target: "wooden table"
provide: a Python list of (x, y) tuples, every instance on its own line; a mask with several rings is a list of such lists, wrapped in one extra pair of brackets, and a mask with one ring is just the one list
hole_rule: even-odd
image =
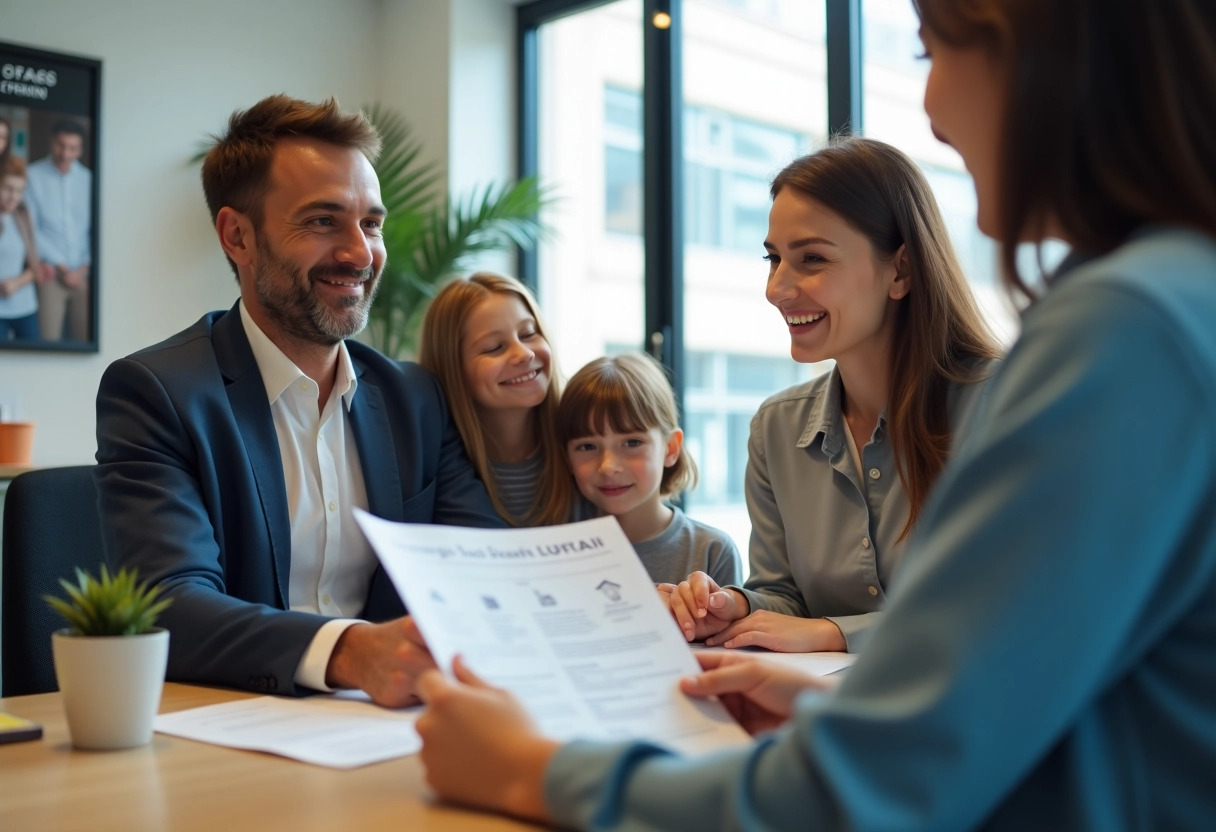
[[(411, 756), (350, 770), (323, 768), (267, 754), (231, 749), (154, 733), (150, 746), (122, 751), (92, 752), (71, 749), (59, 693), (0, 699), (0, 709), (39, 722), (44, 728), (43, 740), (0, 745), (0, 830), (7, 832), (54, 832), (58, 830), (200, 830), (227, 832), (250, 829), (293, 832), (355, 830), (463, 830), (492, 832), (535, 828), (511, 820), (437, 805), (427, 791), (418, 757)], [(166, 683), (161, 704), (162, 713), (253, 696), (244, 692)]]
[(29, 471), (36, 470), (40, 466), (26, 465), (19, 465), (7, 464), (0, 464), (0, 480), (10, 480), (21, 474)]

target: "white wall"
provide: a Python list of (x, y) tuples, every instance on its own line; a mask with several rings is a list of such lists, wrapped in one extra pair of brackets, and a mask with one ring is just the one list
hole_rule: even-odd
[[(515, 111), (515, 10), (511, 0), (381, 0), (381, 100), (405, 113), (428, 156), (441, 166), (447, 191), (461, 196), (516, 176)], [(470, 266), (509, 272), (515, 267), (513, 256), (485, 254)]]
[(380, 0), (377, 5), (381, 12), (378, 28), (378, 75), (381, 101), (405, 115), (415, 135), (422, 143), (425, 155), (445, 169), (448, 165), (451, 16), (452, 0)]
[(377, 100), (402, 109), (414, 124), (429, 154), (464, 184), (510, 175), (513, 165), (512, 8), (501, 0), (206, 0), (0, 0), (0, 39), (102, 60), (100, 354), (93, 355), (0, 351), (0, 402), (16, 403), (15, 417), (38, 423), (33, 461), (41, 466), (92, 462), (95, 446), (94, 396), (100, 375), (109, 362), (184, 328), (206, 311), (231, 305), (237, 288), (212, 234), (195, 167), (187, 161), (207, 134), (221, 129), (231, 111), (278, 91), (314, 101), (333, 94), (350, 109)]

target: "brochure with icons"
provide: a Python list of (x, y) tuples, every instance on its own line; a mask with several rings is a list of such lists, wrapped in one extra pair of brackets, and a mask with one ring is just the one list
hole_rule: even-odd
[(678, 679), (699, 672), (699, 665), (615, 518), (609, 517), (552, 527), (495, 529), (393, 523), (360, 511), (356, 518), (422, 632), (438, 664), (449, 672), (456, 653), (481, 677), (516, 694), (546, 734), (558, 740), (643, 738), (686, 752), (706, 751), (749, 741), (747, 736), (717, 701), (694, 700), (679, 692)]

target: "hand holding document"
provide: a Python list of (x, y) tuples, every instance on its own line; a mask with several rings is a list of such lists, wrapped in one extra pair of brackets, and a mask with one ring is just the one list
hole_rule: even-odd
[(699, 667), (668, 611), (660, 603), (654, 585), (614, 518), (607, 517), (563, 526), (496, 530), (392, 523), (359, 511), (356, 518), (422, 632), (439, 666), (450, 672), (452, 658), (459, 652), (479, 676), (516, 694), (547, 736), (560, 740), (643, 738), (684, 751), (703, 751), (749, 741), (746, 734), (716, 701), (691, 700), (677, 689), (678, 678), (699, 672)]

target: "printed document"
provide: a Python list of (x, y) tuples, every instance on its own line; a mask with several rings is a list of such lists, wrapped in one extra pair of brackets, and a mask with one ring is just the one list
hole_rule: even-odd
[(362, 691), (345, 691), (336, 695), (301, 698), (261, 697), (242, 699), (155, 716), (154, 728), (158, 732), (223, 746), (274, 753), (317, 765), (339, 768), (352, 768), (414, 753), (421, 747), (421, 741), (413, 727), (421, 708), (392, 710), (376, 707)]
[(699, 672), (699, 665), (615, 518), (608, 517), (560, 526), (495, 530), (393, 523), (358, 510), (357, 519), (422, 632), (439, 666), (450, 673), (452, 659), (458, 652), (481, 677), (516, 694), (547, 736), (557, 739), (645, 739), (686, 752), (706, 751), (749, 741), (747, 736), (717, 701), (691, 700), (677, 689), (680, 677)]

